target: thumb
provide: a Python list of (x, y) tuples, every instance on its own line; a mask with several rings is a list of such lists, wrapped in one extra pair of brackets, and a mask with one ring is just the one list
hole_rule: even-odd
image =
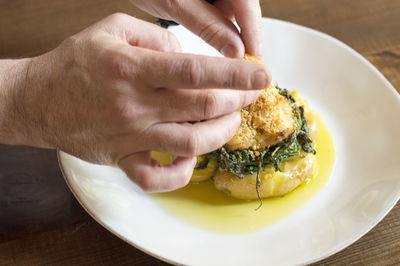
[(177, 38), (170, 32), (154, 24), (144, 21), (135, 18), (126, 14), (120, 13), (115, 13), (100, 21), (97, 26), (100, 27), (107, 32), (119, 38), (123, 41), (133, 46), (137, 46), (150, 49), (168, 52), (180, 52), (181, 48)]
[(190, 181), (196, 162), (196, 157), (176, 157), (174, 161), (170, 164), (161, 166), (158, 161), (151, 157), (151, 152), (147, 151), (145, 152), (141, 152), (130, 155), (122, 159), (119, 163), (120, 168), (125, 171), (129, 178), (145, 191), (148, 192), (164, 192), (174, 190), (183, 187)]

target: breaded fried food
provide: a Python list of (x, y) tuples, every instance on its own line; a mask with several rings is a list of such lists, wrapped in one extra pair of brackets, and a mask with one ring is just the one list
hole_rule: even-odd
[(278, 143), (289, 136), (291, 134), (297, 129), (297, 124), (295, 123), (294, 114), (289, 99), (281, 95), (274, 85), (271, 85), (267, 88), (262, 90), (259, 96), (255, 102), (247, 107), (241, 109), (241, 124), (235, 135), (225, 146), (228, 150), (245, 149), (250, 148), (254, 150), (264, 149)]
[[(261, 91), (257, 100), (248, 106), (240, 110), (242, 120), (241, 124), (233, 138), (220, 149), (198, 157), (198, 161), (192, 178), (195, 182), (212, 178), (216, 188), (235, 198), (244, 199), (253, 199), (280, 196), (290, 192), (308, 179), (312, 174), (315, 168), (315, 146), (318, 129), (315, 120), (310, 111), (304, 98), (296, 91), (290, 92), (275, 85), (271, 85)], [(255, 57), (246, 56), (245, 59), (260, 63)]]

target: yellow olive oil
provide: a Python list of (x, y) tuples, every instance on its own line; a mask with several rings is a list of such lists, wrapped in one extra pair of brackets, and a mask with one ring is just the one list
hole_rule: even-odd
[[(258, 200), (251, 201), (235, 199), (230, 197), (224, 193), (215, 189), (213, 181), (209, 180), (197, 183), (191, 183), (185, 187), (172, 192), (152, 194), (151, 197), (167, 212), (179, 219), (193, 225), (209, 231), (221, 233), (245, 233), (257, 231), (282, 219), (290, 214), (302, 206), (320, 192), (329, 179), (335, 160), (335, 153), (334, 142), (332, 136), (319, 116), (314, 113), (313, 114), (317, 120), (319, 131), (316, 147), (316, 165), (315, 170), (309, 181), (301, 185), (293, 191), (283, 196), (279, 197), (263, 199), (262, 205), (259, 209), (255, 210), (260, 204)], [(171, 162), (171, 156), (154, 151), (153, 156), (163, 164)]]

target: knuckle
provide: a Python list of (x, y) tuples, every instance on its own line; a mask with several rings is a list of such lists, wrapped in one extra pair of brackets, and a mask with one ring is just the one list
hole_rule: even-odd
[(242, 79), (243, 79), (242, 75), (242, 71), (241, 71), (238, 69), (234, 69), (230, 71), (232, 73), (228, 76), (230, 77), (227, 79), (227, 83), (226, 85), (231, 88), (235, 88), (238, 87), (243, 86), (243, 82)]
[(185, 144), (186, 154), (189, 156), (195, 156), (199, 155), (199, 135), (197, 131), (194, 131), (190, 133)]
[(129, 77), (133, 74), (133, 69), (132, 65), (127, 62), (123, 53), (116, 51), (113, 49), (114, 50), (110, 50), (105, 53), (105, 63), (107, 68), (106, 73), (107, 74), (112, 78), (119, 79), (125, 79)]
[(118, 117), (119, 118), (123, 120), (128, 120), (132, 117), (134, 112), (134, 109), (131, 103), (126, 102), (124, 103), (116, 104), (116, 113)]
[(217, 98), (215, 94), (211, 93), (207, 93), (204, 98), (203, 109), (203, 115), (204, 119), (208, 119), (212, 118), (217, 115)]
[(112, 23), (114, 23), (118, 24), (123, 22), (123, 21), (129, 16), (125, 14), (120, 12), (115, 12), (117, 13), (114, 13), (108, 16), (108, 20)]
[(198, 56), (197, 58), (185, 58), (182, 63), (182, 71), (181, 71), (183, 75), (182, 79), (190, 84), (195, 87), (199, 87), (202, 82), (203, 77), (202, 76), (202, 64), (201, 60)]
[(176, 14), (181, 9), (182, 5), (182, 0), (165, 0), (167, 1), (162, 1), (164, 10), (169, 13), (172, 14)]
[(215, 42), (218, 38), (217, 36), (222, 32), (223, 26), (221, 22), (211, 22), (203, 27), (200, 31), (199, 33), (199, 37), (203, 39), (205, 41), (211, 44)]
[(230, 112), (241, 109), (241, 107), (242, 106), (238, 105), (238, 98), (239, 98), (241, 97), (235, 98), (237, 97), (228, 97), (226, 98), (226, 102), (225, 104), (231, 108), (229, 110)]
[(108, 109), (109, 116), (108, 114), (109, 127), (110, 126), (114, 126), (118, 128), (124, 128), (131, 124), (130, 123), (135, 117), (135, 109), (132, 103), (128, 100), (121, 99), (121, 97), (116, 96), (115, 99), (111, 99)]
[(155, 191), (158, 187), (158, 185), (156, 184), (154, 179), (151, 174), (147, 171), (141, 171), (137, 173), (138, 175), (137, 184), (143, 191), (147, 192), (151, 192)]

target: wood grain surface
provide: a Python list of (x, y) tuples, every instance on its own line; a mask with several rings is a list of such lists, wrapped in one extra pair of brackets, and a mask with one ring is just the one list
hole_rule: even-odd
[[(23, 147), (15, 147), (0, 145), (0, 265), (162, 265), (166, 264), (127, 244), (103, 228), (88, 216), (69, 191), (59, 169), (55, 151)], [(399, 92), (400, 85), (400, 0), (263, 0), (261, 4), (264, 16), (282, 19), (316, 29), (329, 34), (348, 44), (363, 55), (383, 73)], [(0, 0), (0, 58), (14, 58), (38, 55), (55, 47), (66, 37), (79, 31), (96, 21), (116, 11), (127, 13), (151, 21), (155, 19), (135, 9), (128, 1), (90, 0), (81, 1), (75, 0), (64, 1), (60, 0)], [(400, 203), (374, 228), (362, 238), (347, 248), (315, 265), (400, 265)]]

